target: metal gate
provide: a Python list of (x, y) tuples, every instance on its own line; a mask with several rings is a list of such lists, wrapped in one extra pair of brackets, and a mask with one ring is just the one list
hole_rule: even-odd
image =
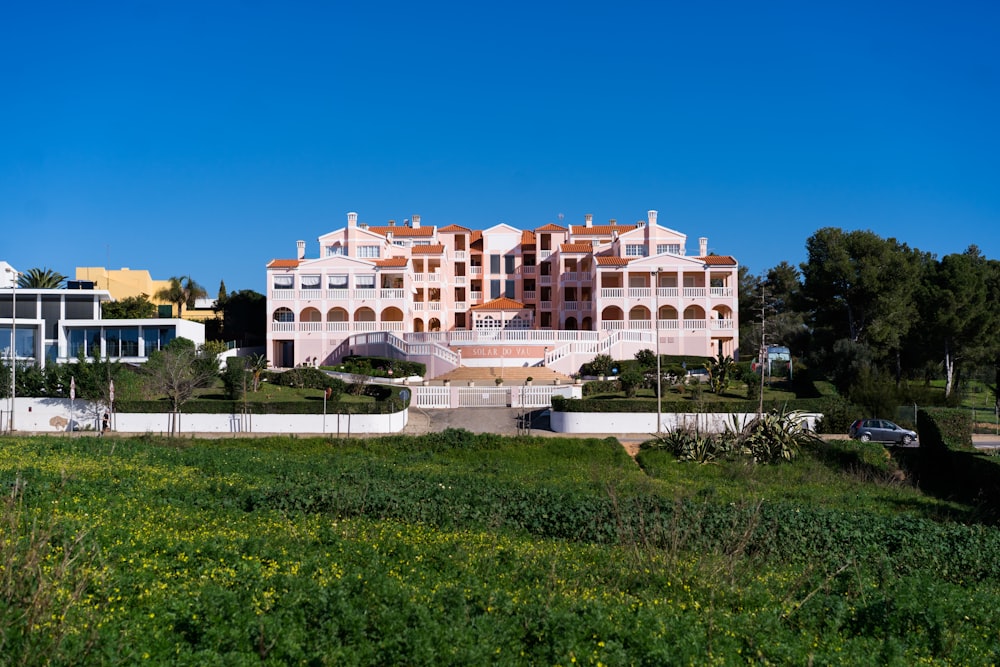
[(458, 389), (459, 397), (459, 407), (509, 407), (511, 404), (511, 389), (508, 387), (463, 387)]

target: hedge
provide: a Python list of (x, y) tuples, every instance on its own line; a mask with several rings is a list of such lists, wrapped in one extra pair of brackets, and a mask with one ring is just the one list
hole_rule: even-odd
[(971, 415), (966, 410), (950, 408), (933, 408), (929, 407), (918, 410), (917, 417), (917, 424), (921, 448), (929, 450), (937, 450), (974, 451), (972, 440), (973, 425)]
[[(552, 396), (552, 409), (558, 412), (629, 413), (657, 413), (657, 401), (653, 399), (570, 399), (560, 396)], [(759, 401), (716, 401), (698, 402), (690, 400), (661, 401), (660, 410), (666, 413), (757, 413)], [(786, 401), (764, 401), (763, 407), (765, 411), (781, 409), (820, 413), (830, 406), (830, 399), (790, 399)]]
[[(324, 404), (322, 400), (284, 401), (273, 402), (208, 399), (193, 399), (183, 404), (181, 412), (187, 414), (241, 414), (245, 409), (249, 414), (323, 414)], [(381, 399), (370, 402), (342, 402), (335, 400), (326, 401), (326, 414), (388, 414), (407, 409), (409, 402), (401, 399), (399, 394), (400, 388), (370, 385), (374, 388), (371, 393), (377, 393)], [(116, 402), (116, 410), (121, 413), (168, 413), (172, 411), (172, 403), (167, 400), (135, 400)]]

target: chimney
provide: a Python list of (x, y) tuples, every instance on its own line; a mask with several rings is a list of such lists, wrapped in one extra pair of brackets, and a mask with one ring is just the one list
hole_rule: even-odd
[(412, 229), (416, 229), (420, 228), (420, 215), (414, 214), (412, 217)]
[(305, 251), (306, 243), (304, 240), (297, 240), (297, 257), (299, 260), (304, 259), (305, 255)]
[(368, 228), (368, 224), (366, 223), (360, 223), (359, 227), (362, 229), (367, 230)]
[(610, 219), (609, 221), (609, 225), (614, 226), (617, 224), (617, 220), (615, 219)]
[(392, 220), (392, 219), (388, 221), (388, 226), (390, 227), (394, 227), (395, 225), (395, 220)]
[(350, 212), (347, 214), (348, 224), (349, 227), (355, 227), (357, 224), (357, 220), (358, 214), (355, 212)]
[(647, 212), (648, 218), (647, 216), (649, 227), (655, 227), (657, 223), (657, 210), (650, 210)]
[(707, 256), (708, 252), (708, 241), (707, 237), (701, 237), (698, 239), (699, 245), (699, 256)]
[(591, 214), (586, 214), (585, 217), (585, 226), (586, 228), (590, 228), (592, 227), (593, 219), (593, 215)]
[(393, 239), (393, 231), (388, 231), (386, 234), (386, 238), (389, 243), (392, 243)]

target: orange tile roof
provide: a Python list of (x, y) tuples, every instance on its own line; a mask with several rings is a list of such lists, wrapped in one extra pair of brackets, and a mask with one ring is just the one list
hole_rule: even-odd
[(522, 230), (521, 245), (535, 245), (536, 241), (535, 233), (529, 230)]
[(526, 308), (525, 304), (516, 301), (506, 297), (499, 297), (483, 304), (471, 307), (471, 310), (518, 310)]
[(613, 225), (597, 225), (590, 227), (579, 225), (573, 225), (570, 229), (572, 235), (600, 235), (605, 236), (609, 235), (614, 231), (622, 233), (637, 229), (640, 225), (632, 224), (617, 224)]
[(394, 237), (425, 237), (434, 235), (434, 227), (427, 227), (413, 228), (405, 226), (381, 226), (377, 227), (369, 227), (367, 230), (384, 236), (392, 231)]
[(409, 260), (405, 257), (399, 256), (401, 257), (391, 257), (383, 259), (375, 260), (374, 261), (375, 266), (382, 268), (405, 268)]
[(630, 262), (629, 258), (613, 256), (597, 256), (595, 259), (598, 266), (625, 266)]
[(734, 266), (738, 264), (734, 257), (730, 256), (709, 255), (711, 256), (698, 257), (697, 259), (703, 260), (705, 264), (723, 266)]
[(431, 244), (433, 245), (419, 246), (413, 246), (411, 250), (411, 254), (440, 254), (444, 252), (444, 244)]
[(560, 226), (553, 223), (549, 223), (545, 225), (536, 229), (535, 232), (548, 231), (556, 231), (563, 232), (567, 231), (566, 228)]
[(450, 224), (438, 230), (440, 234), (441, 233), (462, 232), (470, 232), (471, 230), (467, 228), (454, 224)]
[(273, 268), (277, 269), (286, 268), (296, 268), (300, 265), (300, 260), (294, 259), (273, 259), (268, 263), (266, 268)]
[(565, 253), (591, 253), (593, 250), (593, 245), (589, 243), (565, 243), (560, 245), (560, 252)]

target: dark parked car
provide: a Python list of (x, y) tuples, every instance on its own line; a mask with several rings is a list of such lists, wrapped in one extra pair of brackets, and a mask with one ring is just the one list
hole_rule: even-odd
[(896, 443), (904, 445), (908, 445), (917, 439), (917, 433), (911, 430), (905, 429), (890, 421), (881, 419), (856, 420), (849, 428), (849, 437), (866, 442), (871, 441)]

